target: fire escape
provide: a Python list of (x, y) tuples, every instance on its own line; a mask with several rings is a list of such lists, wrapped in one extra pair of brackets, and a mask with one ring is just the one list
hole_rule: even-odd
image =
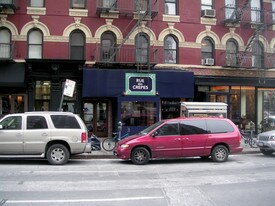
[(17, 4), (18, 0), (0, 0), (0, 13), (4, 12), (8, 10), (12, 10), (14, 13), (17, 8)]
[[(140, 70), (145, 69), (149, 69), (157, 64), (158, 56), (158, 52), (156, 48), (150, 46), (150, 39), (146, 42), (143, 37), (143, 30), (145, 26), (150, 27), (151, 22), (158, 13), (158, 0), (97, 0), (97, 4), (96, 4), (98, 16), (102, 18), (108, 18), (105, 16), (114, 15), (123, 20), (127, 20), (127, 26), (123, 29), (122, 33), (123, 37), (118, 37), (120, 40), (111, 44), (105, 44), (101, 42), (97, 45), (95, 55), (95, 65), (99, 67), (116, 67), (120, 66), (127, 67), (134, 67)], [(134, 42), (128, 38), (135, 32), (137, 32)]]
[(263, 9), (250, 7), (251, 0), (245, 0), (242, 6), (238, 7), (235, 5), (225, 5), (225, 17), (224, 23), (226, 26), (235, 27), (239, 26), (242, 30), (243, 27), (247, 32), (250, 27), (253, 31), (253, 32), (248, 42), (243, 51), (239, 51), (236, 55), (227, 56), (227, 60), (235, 62), (235, 67), (251, 68), (256, 68), (258, 73), (259, 81), (265, 78), (265, 71), (269, 68), (274, 67), (273, 62), (274, 54), (269, 54), (265, 52), (261, 53), (262, 49), (259, 44), (259, 39), (260, 35), (266, 36), (269, 30), (275, 22), (272, 17), (274, 15), (274, 11), (271, 10), (269, 11)]

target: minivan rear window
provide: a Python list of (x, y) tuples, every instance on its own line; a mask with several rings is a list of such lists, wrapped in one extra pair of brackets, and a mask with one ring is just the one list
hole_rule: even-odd
[(55, 127), (55, 128), (70, 129), (79, 129), (81, 128), (75, 117), (67, 115), (51, 115), (51, 118), (53, 123)]
[(207, 127), (210, 132), (210, 133), (214, 134), (215, 133), (229, 133), (234, 131), (234, 129), (231, 124), (226, 121), (221, 119), (222, 120), (208, 120), (206, 121)]

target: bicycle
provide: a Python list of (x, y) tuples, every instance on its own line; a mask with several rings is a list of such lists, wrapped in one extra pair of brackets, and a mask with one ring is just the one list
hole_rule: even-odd
[(256, 141), (257, 137), (258, 136), (252, 133), (254, 132), (245, 132), (242, 130), (240, 130), (241, 136), (244, 140), (245, 145), (246, 144), (250, 144), (248, 145), (252, 148), (257, 148)]
[(120, 140), (121, 140), (129, 136), (129, 135), (128, 131), (127, 133), (120, 137), (119, 138), (119, 133), (113, 133), (114, 136), (112, 137), (107, 138), (102, 141), (102, 148), (106, 151), (110, 151), (114, 150), (115, 147), (117, 142)]

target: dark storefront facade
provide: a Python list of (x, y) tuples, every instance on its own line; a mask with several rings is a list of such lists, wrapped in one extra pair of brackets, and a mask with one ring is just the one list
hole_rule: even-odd
[(131, 135), (160, 120), (166, 118), (179, 117), (179, 111), (180, 101), (192, 99), (194, 92), (194, 80), (193, 73), (184, 71), (174, 70), (166, 71), (154, 70), (144, 73), (140, 73), (124, 70), (98, 69), (83, 69), (83, 86), (84, 120), (88, 127), (93, 128), (95, 134), (101, 137), (109, 136), (116, 129), (118, 120), (124, 122), (124, 127), (122, 134), (129, 128)]

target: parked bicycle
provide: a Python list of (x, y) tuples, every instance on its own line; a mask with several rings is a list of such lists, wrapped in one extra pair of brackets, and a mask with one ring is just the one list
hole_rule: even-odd
[(253, 133), (253, 131), (246, 132), (242, 130), (240, 130), (241, 136), (243, 139), (245, 144), (247, 145), (247, 144), (252, 148), (257, 148), (256, 142), (257, 138), (257, 135)]
[(119, 121), (118, 124), (118, 131), (117, 133), (113, 133), (113, 137), (110, 137), (103, 140), (102, 144), (102, 148), (107, 151), (111, 151), (114, 150), (115, 147), (117, 142), (120, 140), (121, 140), (129, 136), (130, 130), (128, 127), (127, 132), (127, 133), (122, 136), (121, 137), (122, 125), (123, 125), (121, 121)]

